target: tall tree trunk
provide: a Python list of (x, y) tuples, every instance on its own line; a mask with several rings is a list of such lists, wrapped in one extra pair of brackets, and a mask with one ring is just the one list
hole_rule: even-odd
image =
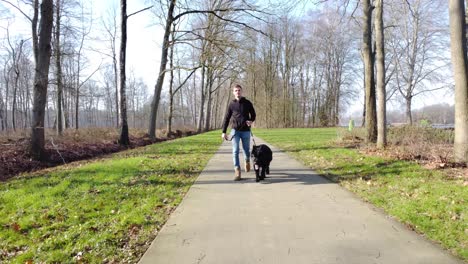
[(165, 33), (164, 32), (163, 42), (160, 65), (159, 74), (155, 87), (153, 99), (151, 107), (150, 122), (148, 134), (149, 134), (150, 138), (155, 139), (156, 137), (156, 121), (158, 108), (161, 95), (162, 87), (164, 80), (166, 68), (168, 58), (169, 39), (171, 28), (172, 23), (174, 18), (173, 16), (176, 0), (170, 0), (170, 3), (166, 20)]
[[(168, 116), (166, 136), (169, 137), (171, 134), (172, 126), (172, 122), (174, 106), (174, 91), (173, 93), (174, 77), (173, 65), (174, 55), (174, 45), (171, 45), (170, 50), (170, 67), (171, 71), (170, 72), (169, 93), (169, 111)], [(175, 40), (175, 25), (173, 25), (173, 30), (171, 33), (171, 39), (173, 43)], [(180, 70), (179, 72), (179, 81), (180, 79)]]
[(8, 77), (9, 76), (9, 72), (10, 71), (6, 72), (6, 63), (4, 69), (4, 74), (5, 92), (5, 128), (7, 131), (9, 127), (8, 124), (8, 103), (9, 89), (10, 85)]
[(372, 49), (372, 34), (371, 30), (372, 20), (372, 7), (369, 0), (362, 0), (364, 17), (363, 26), (363, 53), (365, 73), (366, 107), (366, 114), (365, 118), (366, 122), (366, 129), (367, 133), (366, 138), (366, 142), (376, 142), (377, 136), (376, 109), (375, 87), (374, 76), (374, 61)]
[(3, 97), (1, 92), (0, 95), (0, 122), (1, 130), (3, 131), (5, 130), (4, 119), (4, 102)]
[[(12, 126), (14, 131), (16, 131), (17, 122), (16, 118), (18, 95), (18, 85), (21, 73), (20, 67), (20, 63), (21, 59), (24, 40), (21, 40), (18, 49), (18, 51), (16, 51), (17, 46), (13, 47), (10, 43), (11, 50), (12, 48), (13, 63), (12, 67), (14, 71), (15, 77), (14, 76), (13, 94), (12, 111), (11, 109), (12, 115)], [(8, 41), (10, 44), (9, 40)]]
[(69, 104), (66, 99), (64, 98), (68, 96), (67, 95), (63, 96), (62, 97), (62, 103), (64, 115), (63, 114), (64, 118), (65, 128), (66, 129), (70, 128), (69, 113)]
[(191, 110), (192, 124), (196, 124), (197, 120), (197, 100), (194, 100), (197, 98), (196, 93), (197, 90), (196, 89), (197, 80), (196, 75), (194, 75), (193, 82), (193, 88), (191, 91), (190, 96), (192, 100), (188, 100), (193, 102), (194, 103), (189, 105), (191, 105)]
[(12, 125), (13, 131), (16, 131), (16, 115), (17, 97), (17, 91), (18, 87), (19, 73), (20, 75), (19, 69), (15, 69), (15, 75), (16, 73), (15, 80), (13, 89), (13, 93), (12, 112)]
[[(78, 82), (77, 85), (75, 93), (75, 129), (78, 130), (79, 128), (79, 103), (80, 91), (79, 93), (80, 87)], [(77, 77), (79, 81), (79, 76), (77, 76)], [(79, 66), (78, 67), (79, 69)]]
[(39, 53), (37, 29), (38, 20), (39, 6), (38, 0), (33, 0), (33, 17), (31, 22), (32, 28), (32, 36), (33, 52), (35, 64), (36, 66), (38, 62), (38, 53)]
[(126, 0), (121, 0), (121, 30), (120, 61), (120, 124), (121, 130), (119, 143), (122, 145), (127, 146), (130, 144), (128, 127), (127, 114), (126, 89), (126, 56), (127, 34), (127, 5)]
[(459, 162), (463, 162), (468, 164), (468, 69), (467, 48), (467, 44), (465, 22), (465, 4), (464, 0), (450, 0), (449, 3), (450, 27), (451, 45), (451, 54), (455, 83), (455, 128), (454, 151), (455, 160)]
[(82, 36), (80, 46), (77, 57), (77, 64), (76, 79), (76, 83), (75, 112), (75, 127), (77, 131), (79, 128), (79, 105), (80, 93), (80, 89), (82, 85), (80, 82), (81, 62), (81, 54), (84, 43), (85, 34), (86, 33), (82, 32)]
[(35, 68), (34, 85), (33, 107), (32, 128), (30, 150), (32, 157), (37, 160), (46, 160), (44, 124), (45, 110), (47, 99), (48, 75), (50, 63), (51, 49), (51, 40), (53, 21), (53, 0), (43, 0), (41, 4), (41, 16), (38, 49), (38, 60)]
[(115, 46), (114, 45), (113, 58), (114, 78), (115, 96), (114, 101), (115, 99), (115, 107), (116, 111), (115, 120), (116, 124), (115, 125), (118, 129), (119, 125), (120, 116), (119, 111), (119, 88), (118, 79), (117, 58), (115, 50)]
[(413, 123), (411, 110), (412, 108), (412, 98), (410, 97), (405, 97), (406, 105), (405, 116), (406, 114), (406, 122), (408, 125), (412, 125)]
[(62, 76), (61, 62), (60, 39), (60, 29), (61, 21), (60, 23), (61, 9), (60, 11), (61, 5), (61, 0), (56, 0), (56, 16), (55, 37), (56, 37), (55, 41), (56, 47), (55, 45), (56, 59), (56, 70), (57, 92), (57, 133), (62, 136), (63, 130), (63, 125), (62, 102), (63, 93)]
[(207, 106), (205, 122), (205, 126), (204, 131), (209, 131), (211, 124), (212, 108), (212, 89), (214, 80), (213, 79), (213, 72), (214, 71), (210, 70), (210, 74), (208, 76), (206, 94), (207, 92)]
[(206, 62), (202, 61), (201, 66), (202, 64), (201, 81), (201, 95), (199, 114), (199, 118), (197, 126), (197, 133), (200, 133), (202, 130), (204, 115), (205, 97), (206, 93), (205, 84), (205, 70), (206, 66), (203, 64)]
[(378, 102), (377, 121), (377, 125), (378, 129), (377, 134), (377, 148), (383, 148), (387, 145), (386, 132), (386, 99), (385, 76), (385, 61), (384, 38), (383, 15), (383, 0), (376, 0), (376, 14), (375, 18), (376, 40), (376, 69), (377, 71), (376, 86)]

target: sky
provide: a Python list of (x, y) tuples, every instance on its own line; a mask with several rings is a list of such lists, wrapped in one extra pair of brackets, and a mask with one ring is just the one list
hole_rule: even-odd
[[(157, 24), (153, 14), (148, 10), (132, 16), (128, 19), (127, 26), (127, 77), (132, 70), (136, 78), (142, 78), (151, 91), (155, 84), (159, 68), (163, 30), (161, 25)], [(2, 17), (0, 20), (0, 39), (6, 38), (6, 28), (8, 23), (10, 23), (10, 37), (21, 36), (28, 39), (31, 35), (30, 23), (21, 13), (14, 8), (4, 3), (0, 2), (1, 9), (7, 8), (12, 15), (8, 15), (4, 16), (4, 13), (0, 13)], [(117, 10), (117, 21), (120, 32), (119, 1), (115, 0), (104, 0), (96, 1), (88, 0), (87, 7), (92, 3), (93, 23), (92, 28), (96, 31), (102, 27), (102, 21), (107, 15), (114, 5)], [(94, 71), (101, 63), (103, 59), (110, 63), (109, 58), (93, 51), (88, 51), (87, 56), (91, 61), (90, 66), (84, 70), (86, 76), (86, 70), (90, 73)], [(130, 14), (149, 6), (144, 0), (132, 0), (127, 2), (127, 14)], [(102, 51), (107, 48), (108, 43), (88, 40), (85, 44)], [(105, 35), (101, 33), (95, 33), (99, 38), (105, 38)], [(23, 6), (22, 10), (30, 10), (28, 8)]]
[[(160, 25), (152, 12), (148, 10), (132, 16), (128, 19), (127, 58), (127, 77), (132, 71), (135, 78), (141, 78), (148, 88), (149, 94), (153, 93), (159, 68), (161, 50), (161, 46), (163, 35), (163, 27)], [(93, 29), (101, 28), (102, 20), (106, 17), (114, 5), (117, 12), (117, 19), (118, 26), (120, 26), (119, 9), (119, 1), (115, 0), (102, 0), (98, 1), (86, 0), (89, 7), (92, 2), (93, 20)], [(454, 104), (453, 93), (445, 91), (421, 95), (414, 98), (413, 105), (415, 109), (423, 106), (443, 102)], [(10, 35), (19, 35), (30, 36), (30, 24), (18, 11), (1, 2), (0, 5), (7, 6), (10, 12), (16, 15), (17, 18), (8, 20), (12, 25), (10, 28)], [(86, 69), (90, 72), (94, 71), (103, 60), (110, 62), (108, 57), (99, 54), (95, 52), (89, 52), (88, 56), (93, 63)], [(146, 0), (132, 0), (127, 2), (127, 13), (130, 14), (149, 6)], [(352, 105), (347, 106), (344, 116), (348, 116), (354, 112), (358, 111), (362, 111), (363, 100), (362, 96)], [(104, 42), (88, 42), (94, 49), (105, 50), (108, 44)], [(5, 33), (6, 21), (2, 13), (0, 14), (4, 18), (0, 18), (0, 38), (5, 38)], [(405, 110), (401, 103), (394, 103), (390, 102), (387, 107), (390, 110)], [(98, 36), (103, 38), (106, 36)]]
[[(141, 77), (152, 92), (157, 78), (161, 54), (161, 48), (163, 36), (163, 29), (161, 25), (157, 24), (153, 14), (148, 10), (132, 16), (127, 20), (127, 76), (133, 70), (136, 78)], [(100, 1), (93, 1), (96, 17), (104, 17), (107, 9), (114, 3), (117, 2), (117, 10), (120, 8), (118, 4), (119, 1), (102, 0)], [(132, 0), (127, 2), (127, 14), (131, 14), (135, 12), (143, 9), (149, 6), (144, 0)], [(117, 20), (120, 27), (120, 17)]]

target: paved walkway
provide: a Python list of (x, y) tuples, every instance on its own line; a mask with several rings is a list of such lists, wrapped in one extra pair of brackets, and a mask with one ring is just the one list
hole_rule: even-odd
[[(317, 175), (311, 170), (277, 149), (273, 148), (273, 161), (271, 165), (271, 175), (264, 182), (256, 183), (254, 172), (243, 173), (244, 180), (237, 182), (232, 181), (233, 174), (230, 142), (224, 142), (168, 221), (139, 263), (178, 264), (221, 264), (274, 263), (339, 264), (372, 264), (376, 263), (441, 264), (463, 263), (427, 240), (386, 216), (371, 206), (361, 201), (353, 194)], [(257, 144), (261, 143), (261, 139), (256, 139)]]

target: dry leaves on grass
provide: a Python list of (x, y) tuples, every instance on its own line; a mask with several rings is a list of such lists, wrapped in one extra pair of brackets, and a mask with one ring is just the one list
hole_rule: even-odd
[(389, 146), (384, 149), (379, 149), (373, 146), (372, 147), (366, 146), (359, 148), (360, 152), (366, 155), (378, 156), (391, 159), (411, 161), (417, 162), (427, 169), (434, 170), (443, 170), (445, 177), (450, 180), (455, 180), (464, 186), (468, 186), (468, 169), (465, 163), (458, 163), (453, 161), (453, 146), (448, 144), (435, 144), (431, 145), (427, 144), (426, 146), (415, 147), (409, 146)]
[[(113, 132), (109, 132), (103, 129), (86, 130), (79, 132), (67, 131), (63, 136), (52, 139), (49, 136), (45, 147), (49, 157), (48, 161), (44, 162), (34, 161), (28, 153), (29, 142), (26, 137), (15, 136), (4, 136), (0, 137), (0, 181), (4, 181), (21, 173), (28, 172), (32, 172), (37, 170), (56, 166), (75, 161), (89, 159), (120, 151), (127, 149), (126, 147), (120, 145), (117, 141), (118, 136)], [(130, 135), (131, 148), (143, 146), (150, 144), (167, 140), (169, 138), (159, 138), (153, 142), (147, 135), (140, 133), (136, 133), (136, 136)], [(184, 132), (178, 130), (172, 134), (170, 139), (194, 134), (196, 133), (190, 131)]]

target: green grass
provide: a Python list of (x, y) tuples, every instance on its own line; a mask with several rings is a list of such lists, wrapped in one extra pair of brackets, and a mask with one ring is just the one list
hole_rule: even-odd
[(455, 180), (438, 171), (424, 169), (417, 164), (410, 162), (386, 159), (381, 157), (369, 156), (359, 153), (356, 149), (341, 147), (336, 143), (337, 135), (342, 132), (334, 128), (324, 129), (254, 129), (253, 134), (282, 149), (316, 171), (355, 193), (364, 199), (381, 208), (410, 227), (431, 239), (438, 242), (444, 247), (464, 260), (468, 260), (468, 191), (462, 180)]
[(17, 178), (0, 184), (0, 263), (74, 263), (78, 262), (91, 263), (113, 262), (118, 263), (136, 263), (152, 241), (172, 210), (178, 205), (189, 188), (220, 144), (219, 131), (204, 134), (166, 142), (116, 154), (100, 161), (78, 166), (69, 166), (55, 169), (38, 176)]
[[(209, 133), (176, 140), (120, 153), (103, 160), (79, 166), (67, 166), (51, 170), (34, 177), (24, 177), (0, 183), (0, 263), (100, 263), (104, 262), (125, 263), (136, 263), (152, 241), (172, 210), (178, 205), (193, 182), (220, 144), (220, 130)], [(392, 160), (360, 154), (356, 149), (340, 147), (335, 141), (338, 133), (336, 129), (254, 129), (254, 134), (281, 148), (322, 174), (339, 183), (419, 232), (436, 241), (464, 260), (468, 260), (467, 189), (461, 183), (438, 172), (424, 169), (415, 163)]]

